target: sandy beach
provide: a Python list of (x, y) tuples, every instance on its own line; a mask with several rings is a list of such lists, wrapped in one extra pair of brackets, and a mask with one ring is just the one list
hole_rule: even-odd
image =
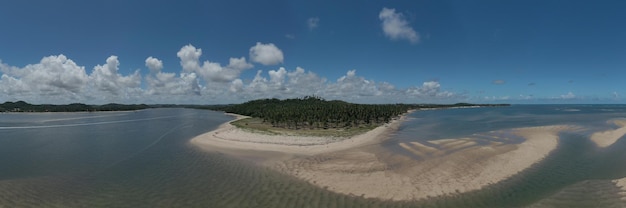
[(591, 139), (598, 147), (607, 147), (613, 144), (614, 143), (626, 134), (626, 120), (612, 120), (608, 122), (610, 122), (619, 127), (615, 129), (602, 132), (599, 132), (592, 134)]
[(363, 134), (357, 135), (350, 138), (343, 138), (303, 136), (273, 135), (252, 132), (235, 127), (230, 123), (237, 120), (243, 119), (249, 117), (233, 114), (228, 114), (236, 117), (235, 120), (223, 124), (213, 131), (198, 136), (192, 139), (190, 142), (206, 149), (227, 151), (232, 150), (250, 150), (262, 152), (276, 152), (297, 155), (313, 155), (330, 152), (334, 152), (347, 149), (374, 144), (379, 142), (387, 138), (389, 134), (395, 131), (406, 117), (405, 115), (393, 120), (389, 123), (378, 127)]
[[(191, 143), (209, 151), (217, 151), (247, 158), (252, 158), (276, 170), (296, 177), (315, 185), (338, 193), (391, 200), (415, 200), (424, 198), (465, 192), (479, 189), (507, 178), (531, 166), (545, 157), (557, 146), (558, 132), (576, 129), (572, 126), (547, 126), (504, 130), (465, 137), (427, 141), (399, 142), (396, 147), (402, 151), (394, 152), (377, 144), (390, 137), (406, 117), (404, 116), (398, 119), (360, 135), (345, 139), (339, 138), (305, 137), (258, 134), (239, 129), (228, 123), (222, 125), (217, 129), (192, 139)], [(245, 118), (238, 115), (237, 119)]]

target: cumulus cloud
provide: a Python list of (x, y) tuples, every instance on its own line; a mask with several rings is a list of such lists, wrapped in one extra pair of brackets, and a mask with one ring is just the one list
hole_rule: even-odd
[(106, 64), (100, 65), (95, 66), (90, 78), (91, 83), (97, 87), (101, 91), (107, 92), (114, 95), (119, 95), (120, 92), (125, 92), (126, 90), (139, 87), (141, 83), (141, 77), (138, 70), (134, 72), (136, 73), (126, 76), (124, 76), (118, 73), (120, 63), (117, 56), (111, 56), (106, 59)]
[(407, 40), (412, 43), (417, 43), (419, 40), (419, 34), (410, 26), (408, 21), (407, 21), (402, 13), (396, 13), (395, 9), (383, 8), (379, 14), (379, 18), (382, 22), (382, 27), (384, 34), (388, 37), (393, 40), (400, 40), (402, 39)]
[(153, 76), (146, 78), (149, 87), (146, 94), (151, 95), (200, 95), (200, 87), (197, 81), (197, 77), (195, 73), (182, 73), (178, 76), (174, 73), (169, 73), (159, 72)]
[(356, 70), (349, 70), (345, 75), (341, 77), (333, 84), (329, 84), (326, 91), (332, 97), (349, 96), (354, 98), (381, 95), (382, 91), (378, 89), (378, 87), (374, 80), (368, 80), (363, 77), (356, 75)]
[(149, 70), (153, 73), (155, 73), (159, 71), (163, 68), (163, 64), (162, 61), (156, 58), (154, 58), (151, 56), (145, 60), (145, 66), (149, 68)]
[(298, 97), (315, 94), (320, 95), (326, 83), (326, 79), (320, 77), (312, 72), (308, 72), (301, 67), (297, 67), (296, 70), (289, 71), (282, 67), (276, 70), (269, 70), (266, 77), (262, 70), (258, 70), (253, 80), (252, 80), (245, 84), (241, 79), (234, 80), (229, 87), (229, 92), (237, 92), (237, 96), (250, 99), (261, 98), (285, 98)]
[(377, 82), (358, 75), (356, 70), (350, 70), (333, 82), (330, 82), (314, 73), (299, 67), (292, 71), (286, 69), (282, 67), (276, 70), (271, 70), (266, 73), (259, 70), (251, 81), (245, 82), (240, 79), (234, 80), (230, 85), (228, 91), (235, 93), (238, 97), (251, 99), (262, 98), (284, 98), (299, 97), (309, 95), (316, 95), (321, 96), (327, 99), (336, 99), (357, 102), (369, 102), (388, 103), (391, 99), (395, 102), (421, 102), (459, 98), (457, 94), (447, 91), (441, 90), (441, 85), (436, 81), (425, 82), (419, 87), (413, 87), (406, 90), (397, 89), (396, 87), (386, 82)]
[[(200, 95), (200, 86), (198, 82), (197, 75), (193, 72), (186, 72), (184, 71), (179, 74), (162, 72), (163, 65), (162, 61), (152, 57), (146, 58), (146, 65), (152, 73), (145, 78), (148, 85), (145, 91), (146, 95), (153, 96), (163, 95), (168, 96), (198, 95)], [(186, 61), (194, 61), (193, 57), (196, 50), (195, 48), (184, 46), (188, 48), (182, 53), (186, 53), (187, 57)], [(185, 57), (185, 54), (179, 55)], [(181, 57), (181, 66), (183, 61)], [(187, 66), (193, 66), (193, 63)], [(193, 56), (190, 59), (189, 56)]]
[(319, 21), (321, 20), (317, 17), (312, 17), (307, 20), (307, 23), (309, 30), (312, 30), (318, 27), (319, 25)]
[(574, 93), (570, 92), (569, 93), (562, 95), (560, 95), (560, 98), (563, 99), (572, 99), (576, 98), (576, 95)]
[(61, 54), (62, 55), (44, 57), (39, 63), (28, 65), (23, 68), (13, 67), (3, 64), (1, 68), (3, 73), (0, 85), (3, 92), (8, 94), (25, 93), (33, 95), (63, 95), (80, 93), (83, 89), (83, 86), (87, 83), (89, 79), (85, 71), (84, 67), (78, 65), (72, 60)]
[[(413, 102), (411, 103), (444, 101), (462, 98), (459, 94), (443, 90), (440, 83), (436, 81), (423, 82), (418, 86), (400, 89), (387, 82), (380, 82), (358, 75), (356, 70), (347, 70), (344, 75), (330, 81), (329, 80), (301, 67), (290, 69), (280, 67), (264, 72), (259, 69), (253, 79), (245, 79), (240, 76), (241, 72), (254, 67), (244, 58), (230, 58), (226, 67), (211, 61), (201, 61), (202, 50), (191, 45), (185, 45), (176, 53), (180, 60), (180, 72), (163, 72), (164, 62), (154, 57), (148, 57), (143, 61), (150, 72), (142, 76), (139, 70), (127, 74), (122, 72), (120, 59), (116, 56), (107, 57), (105, 63), (95, 66), (89, 75), (83, 66), (78, 65), (63, 55), (44, 57), (39, 63), (20, 67), (10, 66), (0, 61), (0, 100), (24, 100), (37, 103), (70, 103), (74, 102), (97, 103), (108, 103), (112, 102), (129, 103), (236, 103), (258, 98), (289, 98), (316, 95), (329, 99), (335, 99), (366, 103)], [(271, 44), (260, 44), (256, 45), (276, 47)]]
[(196, 73), (207, 82), (217, 82), (226, 83), (238, 78), (241, 72), (245, 70), (253, 67), (253, 65), (247, 62), (244, 57), (236, 58), (230, 58), (228, 65), (223, 67), (218, 62), (204, 61), (201, 66), (199, 58), (202, 54), (202, 50), (191, 45), (186, 45), (180, 49), (177, 55), (180, 59), (180, 64), (183, 69), (183, 72), (188, 73)]
[(234, 93), (236, 93), (242, 91), (244, 86), (243, 81), (240, 79), (237, 79), (233, 80), (230, 87), (230, 91)]
[(281, 63), (283, 63), (284, 59), (282, 51), (272, 43), (265, 44), (257, 42), (255, 46), (251, 47), (249, 51), (249, 56), (251, 61), (265, 65), (275, 65)]
[(441, 86), (439, 82), (435, 81), (427, 81), (429, 82), (424, 82), (421, 87), (412, 87), (406, 90), (407, 94), (417, 96), (424, 96), (437, 97), (440, 92), (440, 88)]

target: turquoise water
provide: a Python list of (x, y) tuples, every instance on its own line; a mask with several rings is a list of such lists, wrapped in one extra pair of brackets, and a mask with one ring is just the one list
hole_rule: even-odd
[(187, 109), (154, 109), (131, 112), (8, 114), (0, 114), (0, 207), (408, 207), (421, 206), (448, 207), (481, 207), (545, 206), (572, 207), (624, 206), (619, 197), (620, 191), (609, 180), (626, 176), (626, 140), (621, 140), (607, 149), (596, 148), (587, 138), (591, 133), (615, 128), (605, 121), (616, 118), (626, 118), (626, 106), (543, 105), (537, 106), (522, 105), (502, 108), (452, 109), (447, 110), (419, 111), (410, 115), (411, 119), (403, 124), (394, 137), (383, 144), (393, 151), (401, 151), (392, 148), (393, 144), (401, 141), (449, 138), (497, 130), (542, 125), (565, 124), (584, 126), (583, 130), (562, 134), (558, 148), (542, 162), (507, 180), (479, 191), (415, 202), (388, 202), (334, 193), (246, 161), (237, 160), (226, 155), (205, 152), (189, 144), (187, 140), (212, 129), (232, 118), (217, 112)]

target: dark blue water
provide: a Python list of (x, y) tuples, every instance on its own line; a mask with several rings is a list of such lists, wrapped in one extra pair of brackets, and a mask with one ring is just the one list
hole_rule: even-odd
[[(217, 112), (187, 109), (155, 109), (132, 112), (0, 114), (0, 207), (409, 207), (427, 205), (442, 207), (501, 207), (534, 205), (571, 207), (582, 205), (597, 205), (618, 206), (623, 205), (618, 196), (619, 190), (609, 180), (626, 176), (626, 141), (621, 140), (607, 149), (596, 148), (587, 138), (590, 133), (615, 128), (606, 121), (617, 118), (626, 118), (626, 106), (571, 105), (565, 106), (550, 105), (528, 106), (523, 105), (501, 108), (456, 109), (415, 112), (388, 143), (409, 140), (430, 140), (456, 137), (489, 131), (522, 127), (561, 124), (584, 125), (585, 130), (562, 135), (558, 149), (544, 161), (508, 180), (485, 189), (457, 196), (442, 197), (418, 202), (386, 202), (334, 193), (251, 163), (217, 153), (207, 153), (187, 143), (195, 136), (211, 130), (232, 118)], [(605, 199), (600, 203), (598, 197)]]

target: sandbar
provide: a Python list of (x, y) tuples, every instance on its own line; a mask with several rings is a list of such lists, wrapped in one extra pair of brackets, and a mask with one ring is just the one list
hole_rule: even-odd
[[(479, 189), (506, 179), (530, 167), (544, 158), (558, 146), (558, 133), (577, 128), (573, 126), (559, 125), (510, 129), (459, 138), (449, 138), (444, 140), (397, 142), (397, 150), (393, 151), (379, 144), (392, 136), (406, 116), (402, 117), (363, 134), (348, 138), (334, 138), (268, 135), (251, 132), (237, 128), (229, 123), (225, 123), (215, 130), (193, 138), (190, 142), (208, 151), (216, 151), (234, 155), (260, 159), (261, 164), (309, 182), (314, 185), (339, 193), (388, 200), (416, 200), (445, 195), (451, 195)], [(516, 140), (501, 135), (507, 135), (520, 139)], [(237, 119), (244, 118), (238, 115)]]
[(617, 126), (618, 126), (618, 128), (601, 132), (598, 132), (591, 135), (591, 140), (599, 147), (606, 147), (610, 146), (616, 142), (622, 137), (626, 134), (626, 120), (612, 120), (608, 122), (611, 122)]
[(621, 200), (626, 200), (626, 178), (619, 178), (621, 179), (612, 180), (613, 183), (615, 183), (615, 185), (621, 189), (620, 196)]

